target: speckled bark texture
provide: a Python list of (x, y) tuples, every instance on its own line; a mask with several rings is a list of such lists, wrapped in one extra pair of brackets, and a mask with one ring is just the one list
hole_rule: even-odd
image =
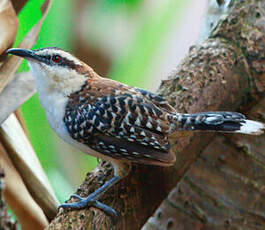
[[(172, 137), (173, 149), (178, 157), (174, 167), (166, 168), (147, 166), (134, 166), (130, 175), (105, 194), (100, 200), (116, 209), (120, 215), (115, 222), (94, 207), (88, 210), (70, 211), (61, 210), (47, 229), (110, 229), (135, 230), (139, 229), (144, 225), (143, 229), (265, 229), (265, 144), (265, 136), (255, 137), (239, 135), (204, 133), (178, 133)], [(231, 8), (226, 16), (221, 19), (207, 40), (199, 45), (192, 47), (180, 66), (169, 76), (168, 80), (163, 81), (158, 92), (169, 100), (172, 105), (180, 112), (194, 112), (220, 110), (237, 111), (243, 112), (250, 118), (265, 121), (265, 57), (265, 5), (264, 0), (239, 0), (231, 2)], [(112, 170), (109, 164), (102, 162), (93, 173), (89, 174), (76, 193), (86, 196), (112, 176)]]
[(4, 179), (5, 177), (4, 171), (0, 166), (0, 229), (3, 230), (16, 230), (18, 229), (18, 225), (17, 224), (11, 217), (8, 213), (8, 209), (4, 200), (3, 194), (5, 187)]

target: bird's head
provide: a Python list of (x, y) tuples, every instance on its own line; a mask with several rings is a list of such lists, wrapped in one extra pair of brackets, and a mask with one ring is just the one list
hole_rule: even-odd
[(79, 90), (87, 79), (95, 76), (96, 75), (92, 68), (87, 65), (74, 56), (67, 52), (58, 48), (54, 47), (49, 47), (36, 50), (30, 50), (15, 48), (7, 50), (7, 53), (11, 54), (25, 58), (28, 62), (32, 72), (36, 80), (38, 91), (48, 91), (45, 93), (56, 91), (68, 95), (74, 92)]

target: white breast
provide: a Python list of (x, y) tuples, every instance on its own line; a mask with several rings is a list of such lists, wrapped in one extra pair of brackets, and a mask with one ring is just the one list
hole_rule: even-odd
[[(63, 90), (63, 92), (55, 89), (54, 85), (55, 83), (46, 75), (45, 71), (41, 70), (39, 65), (33, 62), (29, 62), (29, 65), (33, 73), (36, 82), (38, 95), (41, 103), (46, 113), (47, 118), (52, 129), (65, 141), (70, 144), (74, 146), (83, 152), (87, 153), (90, 155), (108, 160), (107, 157), (91, 149), (87, 146), (74, 140), (69, 134), (67, 129), (63, 120), (65, 113), (65, 108), (68, 101), (68, 97)], [(85, 82), (80, 82), (80, 90), (83, 83)], [(79, 86), (75, 85), (76, 89)]]
[(70, 136), (63, 120), (65, 113), (65, 109), (68, 99), (68, 98), (56, 93), (44, 94), (43, 95), (40, 91), (39, 96), (40, 100), (43, 107), (45, 109), (46, 115), (50, 125), (55, 132), (66, 142), (72, 145), (77, 148), (83, 152), (87, 153), (90, 155), (101, 158), (106, 158), (106, 157), (97, 152), (85, 145), (75, 140)]

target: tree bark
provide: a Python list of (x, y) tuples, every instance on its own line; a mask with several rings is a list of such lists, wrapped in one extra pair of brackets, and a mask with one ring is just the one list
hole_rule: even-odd
[(4, 180), (3, 180), (5, 176), (4, 170), (0, 167), (0, 229), (3, 230), (17, 230), (18, 228), (17, 223), (10, 218), (12, 217), (8, 214), (8, 210), (4, 200), (3, 195), (5, 187)]
[[(93, 208), (75, 211), (69, 211), (61, 210), (47, 229), (120, 229), (133, 230), (140, 229), (149, 217), (172, 189), (181, 181), (144, 227), (146, 229), (208, 229), (222, 229), (223, 226), (228, 227), (235, 225), (240, 227), (242, 223), (260, 230), (264, 225), (264, 178), (265, 172), (264, 147), (264, 135), (260, 137), (248, 137), (240, 135), (217, 135), (213, 133), (203, 133), (192, 132), (188, 133), (178, 133), (172, 137), (172, 149), (176, 152), (177, 160), (173, 167), (167, 168), (138, 165), (134, 165), (131, 174), (104, 195), (100, 200), (114, 208), (119, 212), (120, 216), (115, 222), (98, 209)], [(221, 19), (209, 37), (202, 44), (191, 47), (190, 51), (182, 63), (160, 87), (158, 93), (167, 98), (170, 103), (180, 112), (194, 112), (219, 110), (240, 111), (248, 114), (250, 118), (265, 120), (264, 102), (265, 92), (264, 62), (265, 32), (265, 3), (261, 0), (231, 1), (231, 8), (227, 16)], [(86, 196), (111, 177), (112, 169), (108, 163), (102, 162), (93, 173), (87, 175), (86, 179), (77, 191), (79, 195)], [(251, 196), (248, 192), (254, 192)]]

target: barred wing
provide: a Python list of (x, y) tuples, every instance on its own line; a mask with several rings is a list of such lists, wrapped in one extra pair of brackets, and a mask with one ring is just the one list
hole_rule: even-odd
[(168, 165), (174, 163), (175, 157), (170, 151), (170, 147), (167, 135), (170, 129), (170, 124), (168, 114), (149, 100), (137, 95), (129, 94), (124, 93), (118, 96), (110, 95), (99, 98), (91, 105), (83, 106), (68, 112), (72, 113), (71, 118), (64, 121), (71, 120), (72, 124), (65, 125), (73, 128), (68, 132), (73, 133), (72, 137), (86, 144), (100, 152), (115, 158), (125, 158), (132, 161), (143, 163), (147, 163), (163, 165)]

